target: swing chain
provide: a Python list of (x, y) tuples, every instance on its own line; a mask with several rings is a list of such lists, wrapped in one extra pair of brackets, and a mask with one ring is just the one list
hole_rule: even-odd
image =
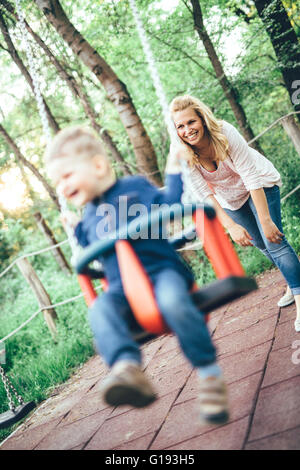
[[(165, 92), (162, 84), (160, 78), (156, 63), (154, 58), (148, 38), (138, 11), (137, 5), (135, 0), (129, 0), (135, 22), (142, 46), (153, 82), (154, 86), (163, 114), (166, 126), (172, 143), (176, 144), (181, 142), (174, 125), (170, 112)], [(183, 183), (183, 189), (182, 202), (187, 203), (194, 202), (195, 196), (191, 190), (190, 179), (190, 171), (187, 162), (181, 160), (181, 172)]]
[(3, 367), (0, 364), (0, 375), (8, 398), (9, 406), (10, 410), (14, 412), (16, 407), (13, 399), (13, 395), (20, 405), (21, 405), (25, 404), (22, 398), (17, 392), (15, 388), (10, 381), (4, 371)]
[(29, 39), (29, 34), (26, 28), (24, 15), (22, 9), (21, 5), (20, 0), (16, 0), (16, 7), (19, 20), (18, 24), (20, 28), (24, 42), (26, 55), (28, 61), (29, 69), (32, 78), (34, 93), (36, 100), (38, 109), (42, 124), (44, 135), (48, 143), (51, 141), (51, 133), (50, 128), (42, 95), (40, 85), (40, 83), (37, 71), (37, 67), (34, 58)]

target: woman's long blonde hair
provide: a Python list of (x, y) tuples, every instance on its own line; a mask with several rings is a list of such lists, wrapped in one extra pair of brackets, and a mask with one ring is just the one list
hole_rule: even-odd
[[(170, 111), (173, 118), (175, 112), (186, 110), (188, 108), (192, 108), (198, 116), (202, 119), (207, 132), (218, 160), (223, 161), (229, 156), (229, 146), (227, 138), (222, 132), (222, 121), (215, 118), (210, 108), (198, 99), (189, 95), (182, 95), (184, 96), (179, 96), (173, 99), (170, 105)], [(185, 144), (193, 150), (193, 163), (195, 164), (199, 163), (198, 159), (199, 157), (194, 150), (189, 144)]]

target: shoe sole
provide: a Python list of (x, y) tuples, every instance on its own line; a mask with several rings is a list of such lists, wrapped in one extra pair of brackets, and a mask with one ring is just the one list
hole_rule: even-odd
[(293, 299), (289, 301), (284, 303), (285, 304), (280, 304), (280, 302), (277, 303), (278, 307), (282, 308), (290, 305), (295, 302), (295, 301), (294, 297)]
[(201, 413), (200, 414), (200, 421), (204, 424), (217, 424), (215, 425), (225, 424), (229, 419), (229, 413), (226, 411), (224, 411), (217, 414), (212, 415), (208, 415)]
[(103, 397), (106, 403), (111, 406), (117, 406), (128, 405), (132, 406), (136, 408), (142, 408), (148, 406), (156, 400), (156, 395), (148, 395), (144, 394), (136, 389), (124, 384), (123, 386), (119, 384), (110, 387), (109, 389), (105, 391)]

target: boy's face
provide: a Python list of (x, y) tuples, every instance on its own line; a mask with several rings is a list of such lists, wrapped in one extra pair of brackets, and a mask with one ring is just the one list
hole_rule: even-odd
[(104, 178), (103, 172), (103, 168), (99, 166), (100, 159), (96, 160), (96, 157), (84, 159), (77, 161), (75, 159), (67, 157), (63, 157), (48, 164), (48, 173), (53, 182), (56, 187), (57, 191), (61, 195), (75, 206), (78, 207), (84, 206), (88, 202), (101, 195), (103, 191), (102, 183)]

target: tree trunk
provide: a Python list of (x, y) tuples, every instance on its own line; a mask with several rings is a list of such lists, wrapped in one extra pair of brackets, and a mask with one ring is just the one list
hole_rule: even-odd
[(154, 149), (150, 140), (137, 113), (131, 98), (124, 83), (120, 81), (116, 74), (100, 55), (91, 46), (69, 20), (61, 6), (58, 0), (35, 0), (36, 4), (43, 12), (50, 22), (75, 53), (83, 62), (95, 75), (105, 88), (108, 98), (115, 106), (119, 114), (121, 120), (126, 130), (134, 149), (139, 170), (146, 175), (156, 184), (162, 185), (162, 179), (157, 165), (157, 161)]
[(300, 129), (296, 122), (294, 118), (294, 116), (287, 116), (287, 117), (283, 119), (280, 121), (285, 131), (292, 141), (295, 148), (299, 155), (300, 157)]
[[(280, 70), (293, 107), (296, 111), (300, 111), (300, 103), (295, 102), (293, 98), (294, 90), (293, 84), (300, 79), (300, 45), (296, 34), (291, 24), (287, 13), (281, 0), (254, 0), (255, 6), (268, 34), (273, 46), (278, 62), (278, 66)], [(300, 121), (300, 115), (297, 115), (298, 120)]]
[[(32, 78), (17, 52), (9, 34), (8, 28), (0, 11), (0, 28), (8, 48), (8, 51), (12, 59), (16, 64), (24, 76), (30, 87), (34, 94), (34, 86)], [(59, 127), (46, 102), (44, 98), (42, 97), (48, 119), (49, 124), (55, 133), (59, 132)]]
[(60, 210), (60, 205), (56, 193), (52, 187), (48, 183), (45, 178), (41, 175), (37, 168), (23, 156), (20, 150), (1, 124), (0, 125), (0, 135), (2, 135), (5, 140), (14, 153), (18, 161), (23, 165), (30, 169), (31, 171), (36, 177), (43, 185), (45, 189), (59, 210)]
[[(225, 73), (222, 65), (219, 59), (213, 44), (208, 34), (204, 25), (201, 7), (199, 0), (191, 0), (193, 8), (193, 12), (194, 26), (203, 44), (215, 71), (216, 76), (224, 92), (233, 112), (242, 133), (247, 142), (255, 137), (250, 125), (247, 120), (247, 118), (243, 108), (238, 101), (238, 94), (235, 88), (231, 84)], [(263, 153), (257, 141), (250, 145), (260, 152)]]
[[(29, 24), (24, 20), (27, 29), (37, 43), (42, 49), (55, 67), (60, 77), (65, 81), (75, 98), (80, 100), (85, 112), (91, 123), (91, 125), (99, 135), (105, 144), (114, 162), (119, 163), (122, 172), (126, 175), (132, 174), (122, 156), (117, 148), (108, 132), (97, 123), (97, 117), (87, 95), (71, 73), (68, 73), (52, 52), (36, 32), (34, 32)], [(7, 11), (13, 15), (18, 22), (18, 16), (14, 9), (14, 7), (9, 1), (4, 1), (3, 4)]]
[(111, 156), (113, 161), (119, 164), (124, 174), (127, 175), (133, 174), (129, 170), (127, 165), (108, 132), (98, 124), (96, 114), (90, 102), (89, 98), (72, 74), (67, 72), (48, 47), (36, 33), (30, 27), (26, 21), (25, 23), (27, 28), (41, 48), (42, 48), (56, 69), (60, 77), (66, 82), (74, 97), (79, 99), (82, 105), (86, 115), (89, 119), (93, 128), (94, 128), (106, 146)]
[[(50, 245), (54, 246), (58, 243), (53, 233), (47, 224), (40, 212), (34, 213), (34, 217), (40, 230), (45, 236)], [(56, 261), (64, 273), (69, 274), (71, 273), (71, 269), (61, 249), (57, 246), (51, 250), (52, 253)]]

